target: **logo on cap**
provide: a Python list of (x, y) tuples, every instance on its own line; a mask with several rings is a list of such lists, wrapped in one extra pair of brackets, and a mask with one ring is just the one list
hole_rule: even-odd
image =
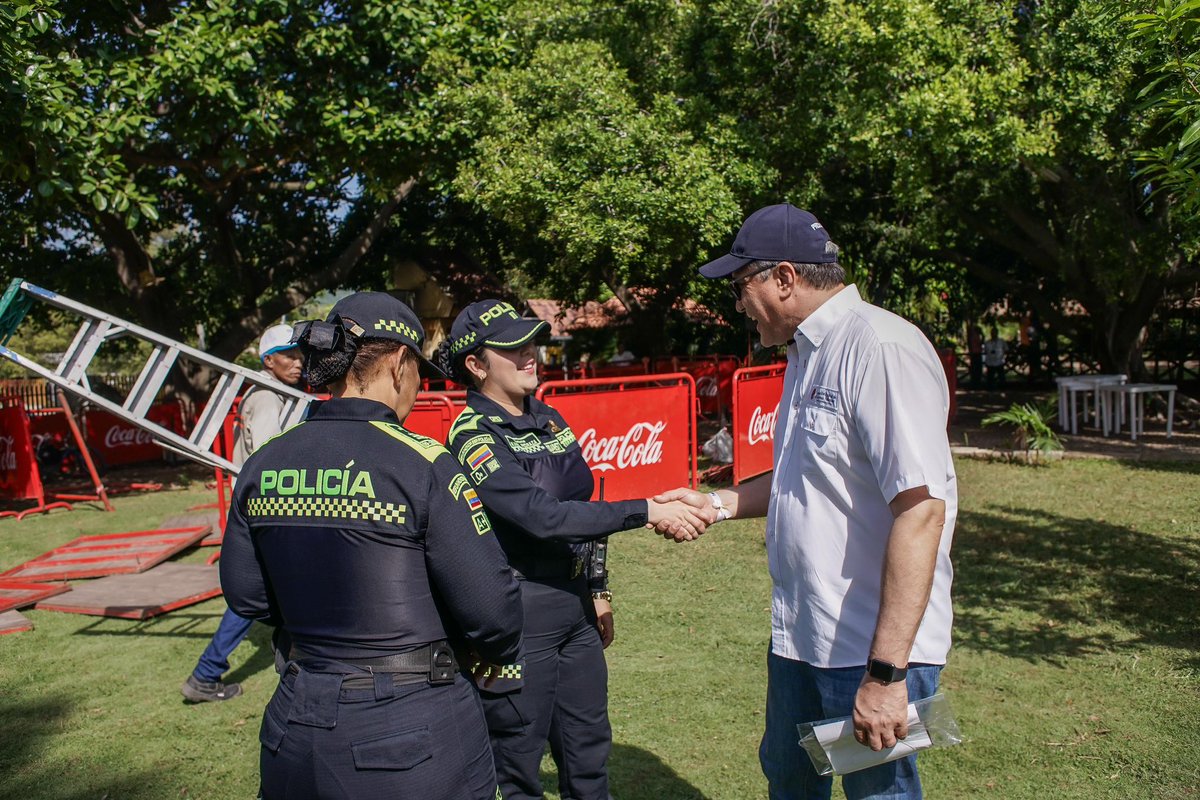
[(487, 326), (491, 320), (503, 317), (508, 317), (514, 319), (519, 318), (513, 306), (506, 302), (502, 302), (496, 304), (480, 315), (479, 320), (482, 325)]

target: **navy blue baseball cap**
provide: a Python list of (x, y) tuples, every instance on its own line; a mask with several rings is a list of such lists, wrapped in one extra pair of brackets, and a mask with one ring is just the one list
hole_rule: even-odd
[(814, 215), (788, 203), (766, 206), (756, 211), (745, 220), (734, 241), (729, 253), (702, 266), (698, 271), (705, 278), (727, 277), (741, 267), (755, 260), (778, 261), (812, 264), (836, 262), (838, 248), (830, 246), (830, 237)]
[(421, 362), (422, 371), (431, 377), (444, 378), (445, 374), (422, 354), (422, 345), (425, 338), (423, 325), (414, 311), (402, 301), (390, 294), (382, 292), (358, 292), (342, 299), (335, 304), (327, 319), (331, 322), (340, 317), (343, 328), (355, 338), (373, 338), (394, 340), (406, 345)]
[(455, 358), (484, 345), (499, 349), (515, 349), (536, 337), (539, 333), (548, 328), (548, 324), (541, 320), (519, 316), (512, 304), (496, 299), (485, 299), (471, 304), (461, 311), (453, 323), (450, 333), (450, 357)]

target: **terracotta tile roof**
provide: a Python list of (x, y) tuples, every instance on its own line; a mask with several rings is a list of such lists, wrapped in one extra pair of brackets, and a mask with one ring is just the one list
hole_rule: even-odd
[[(629, 313), (624, 304), (615, 296), (601, 303), (596, 301), (588, 301), (581, 307), (562, 306), (560, 302), (552, 299), (536, 298), (527, 300), (526, 305), (535, 316), (549, 323), (552, 337), (568, 337), (572, 331), (599, 329), (627, 324)], [(727, 326), (728, 322), (709, 308), (689, 298), (684, 298), (673, 305), (674, 309), (682, 311), (690, 320), (706, 324)], [(657, 290), (646, 288), (634, 288), (630, 291), (641, 297), (652, 297)]]

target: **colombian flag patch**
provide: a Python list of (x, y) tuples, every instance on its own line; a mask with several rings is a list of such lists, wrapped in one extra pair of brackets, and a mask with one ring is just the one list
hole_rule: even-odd
[(463, 493), (463, 497), (466, 501), (471, 511), (479, 511), (482, 507), (482, 503), (475, 490), (471, 488), (467, 488)]
[(468, 456), (468, 464), (471, 469), (475, 469), (494, 457), (493, 453), (487, 445), (482, 445), (474, 451)]

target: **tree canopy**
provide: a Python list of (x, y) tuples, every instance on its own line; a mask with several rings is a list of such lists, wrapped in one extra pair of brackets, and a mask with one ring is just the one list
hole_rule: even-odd
[(378, 239), (444, 136), (438, 97), (445, 87), (466, 80), (505, 53), (490, 0), (295, 2), (280, 0), (108, 4), (61, 0), (6, 8), (0, 48), (9, 112), (0, 121), (0, 190), (4, 195), (3, 269), (127, 314), (180, 339), (197, 323), (208, 325), (212, 352), (231, 359), (268, 324), (317, 292), (356, 280)]
[(0, 120), (0, 180), (5, 228), (0, 248), (12, 268), (90, 297), (120, 301), (143, 321), (168, 333), (205, 322), (218, 354), (234, 354), (268, 320), (324, 288), (379, 280), (383, 253), (463, 262), (515, 285), (535, 285), (562, 300), (581, 301), (610, 291), (651, 320), (681, 292), (711, 298), (717, 288), (695, 278), (694, 268), (726, 246), (749, 210), (786, 199), (816, 211), (842, 246), (848, 268), (875, 301), (900, 309), (935, 308), (952, 320), (973, 318), (991, 301), (1007, 296), (1087, 346), (1107, 369), (1138, 372), (1141, 333), (1166, 291), (1199, 280), (1200, 221), (1186, 187), (1196, 185), (1195, 0), (1163, 0), (1148, 11), (1123, 0), (770, 0), (567, 0), (439, 0), (348, 3), (271, 0), (114, 6), (29, 0), (0, 15), (0, 67), (16, 112)]

